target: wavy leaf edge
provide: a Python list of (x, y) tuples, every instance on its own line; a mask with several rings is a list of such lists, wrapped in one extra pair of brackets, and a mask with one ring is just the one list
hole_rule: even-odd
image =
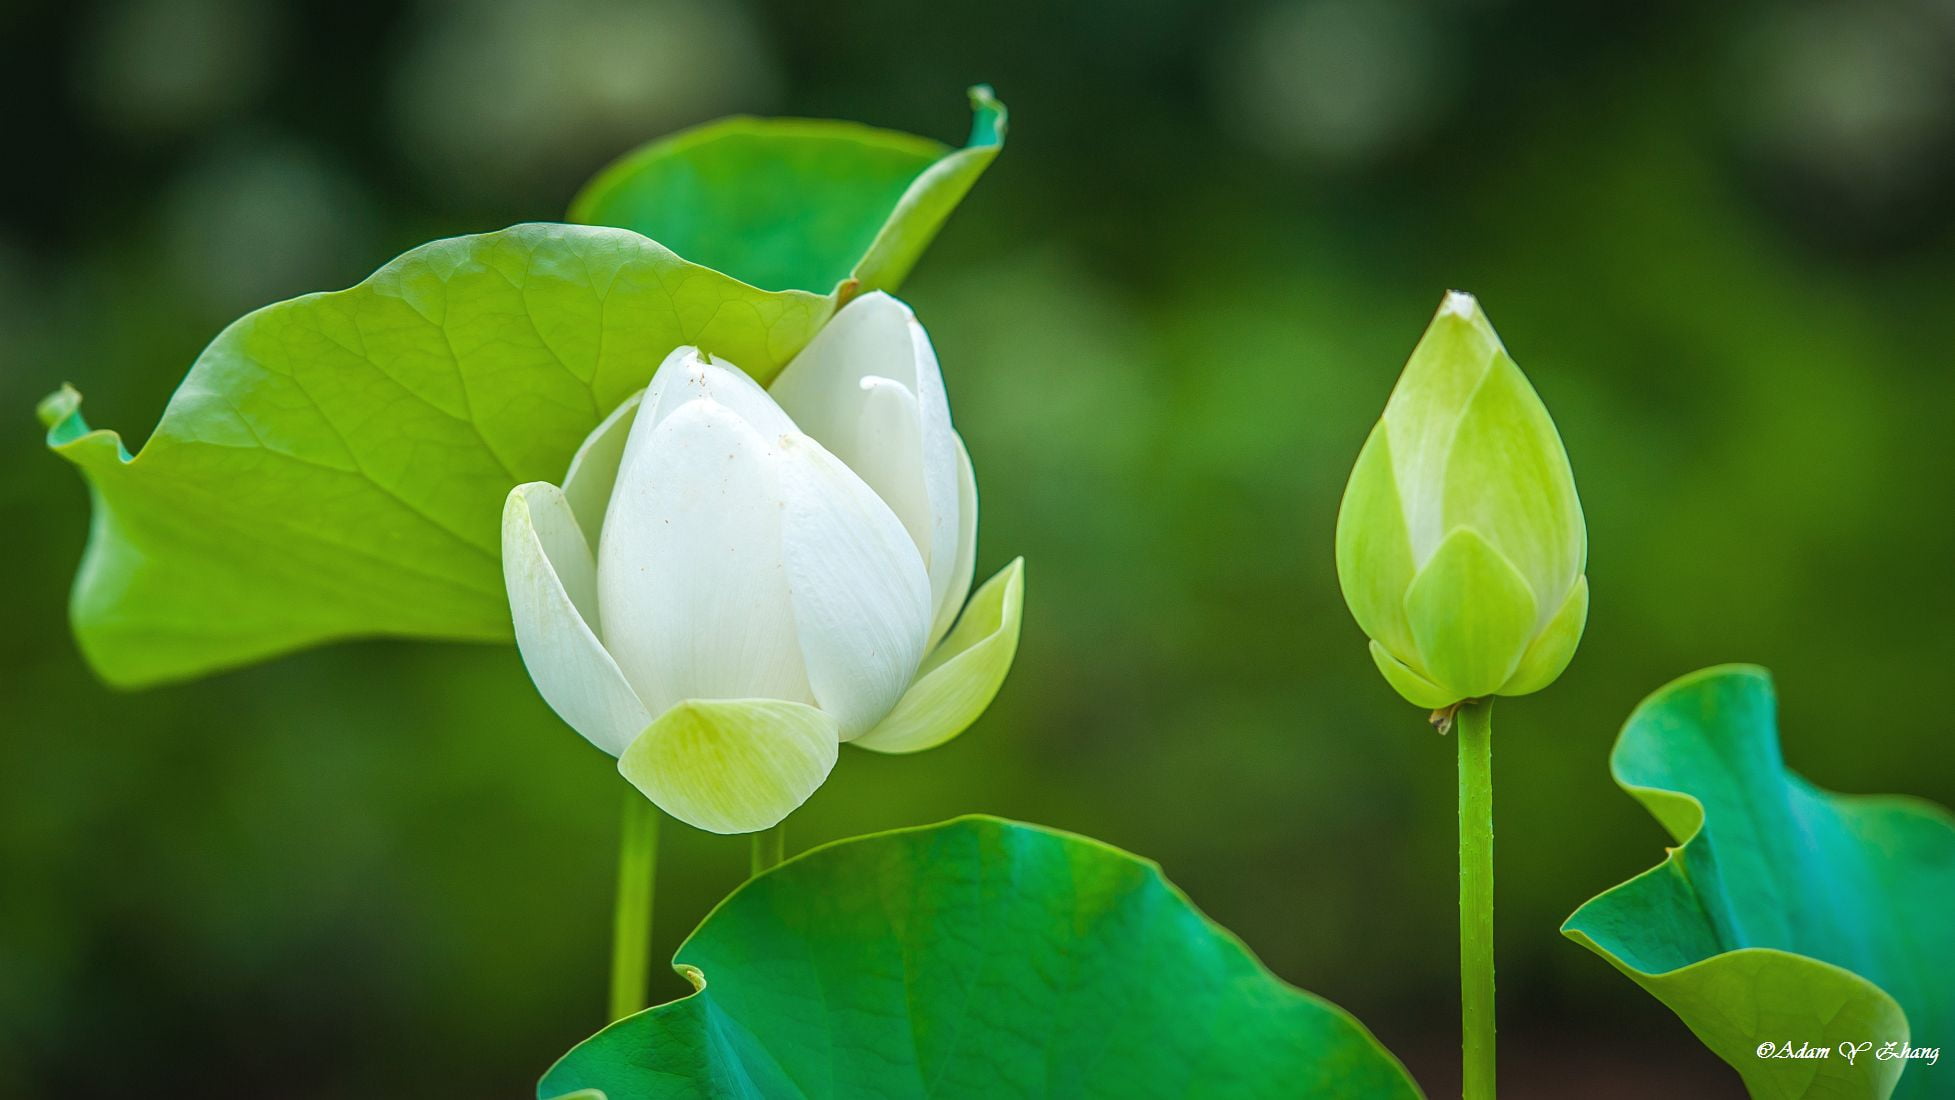
[[(1647, 695), (1627, 717), (1611, 752), (1610, 778), (1676, 839), (1661, 862), (1584, 901), (1560, 926), (1561, 935), (1595, 953), (1654, 996), (1658, 987), (1680, 984), (1721, 967), (1758, 959), (1779, 960), (1791, 966), (1805, 968), (1859, 990), (1873, 1004), (1892, 1014), (1902, 1033), (1880, 1038), (1912, 1041), (1911, 1027), (1901, 1004), (1876, 982), (1846, 967), (1803, 953), (1783, 948), (1751, 946), (1725, 949), (1668, 970), (1644, 970), (1628, 961), (1577, 926), (1584, 917), (1656, 877), (1674, 873), (1691, 882), (1685, 863), (1687, 852), (1704, 837), (1709, 813), (1703, 801), (1687, 791), (1633, 780), (1626, 774), (1625, 743), (1645, 714), (1664, 705), (1672, 697), (1715, 680), (1741, 676), (1759, 682), (1776, 705), (1777, 691), (1771, 671), (1758, 664), (1735, 662), (1706, 667), (1675, 678)], [(1955, 833), (1955, 813), (1926, 798), (1904, 794), (1846, 794), (1819, 788), (1794, 771), (1779, 758), (1780, 775), (1787, 783), (1802, 782), (1834, 804), (1857, 808), (1888, 808), (1921, 816)], [(1871, 1095), (1885, 1097), (1893, 1092), (1907, 1063), (1893, 1060), (1890, 1075), (1876, 1068)], [(1696, 1024), (1658, 995), (1659, 1002), (1670, 1008), (1696, 1034)], [(1747, 1067), (1725, 1059), (1751, 1084)]]
[(611, 1022), (581, 1042), (551, 1065), (539, 1080), (538, 1100), (607, 1100), (608, 1093), (594, 1087), (563, 1093), (545, 1093), (540, 1087), (583, 1046), (648, 1015), (682, 1005), (704, 995), (711, 979), (701, 969), (679, 961), (695, 937), (723, 910), (738, 903), (741, 896), (763, 882), (836, 849), (869, 842), (968, 827), (993, 828), (1029, 832), (1081, 846), (1139, 867), (1150, 883), (1162, 887), (1172, 900), (1187, 907), (1218, 940), (1242, 953), (1260, 973), (1287, 992), (1303, 998), (1349, 1029), (1382, 1061), (1397, 1070), (1414, 1097), (1424, 1096), (1401, 1060), (1355, 1015), (1324, 997), (1295, 985), (1274, 972), (1240, 936), (1214, 919), (1166, 874), (1159, 862), (1083, 833), (982, 813), (967, 813), (934, 823), (898, 827), (821, 843), (787, 858), (782, 863), (740, 884), (711, 908), (675, 950), (671, 968), (693, 986), (692, 992)]

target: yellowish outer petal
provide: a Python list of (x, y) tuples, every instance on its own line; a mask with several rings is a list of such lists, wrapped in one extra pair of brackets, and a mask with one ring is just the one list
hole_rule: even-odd
[(698, 828), (721, 834), (752, 832), (772, 827), (805, 802), (828, 776), (836, 760), (839, 743), (835, 719), (810, 705), (776, 700), (684, 700), (658, 717), (628, 746), (619, 760), (619, 772), (665, 812)]
[(1475, 529), (1525, 578), (1537, 602), (1536, 630), (1544, 628), (1583, 571), (1586, 548), (1585, 524), (1568, 458), (1548, 411), (1514, 361), (1500, 351), (1458, 422), (1444, 473), (1443, 526), (1448, 533), (1463, 527)]
[(1589, 603), (1589, 586), (1585, 575), (1578, 579), (1573, 590), (1538, 637), (1533, 642), (1514, 673), (1497, 693), (1509, 696), (1525, 695), (1545, 688), (1557, 679), (1571, 661), (1585, 628)]
[(940, 745), (964, 731), (985, 711), (1000, 689), (1017, 653), (1023, 600), (1023, 558), (1014, 560), (979, 589), (944, 642), (925, 660), (921, 674), (886, 719), (852, 743), (887, 754), (915, 752)]
[(1470, 698), (1491, 694), (1510, 678), (1535, 634), (1536, 603), (1524, 577), (1473, 528), (1460, 528), (1450, 533), (1413, 582), (1405, 597), (1408, 619), (1424, 663), (1426, 679), (1459, 697)]
[(1393, 688), (1403, 697), (1415, 705), (1425, 709), (1438, 710), (1461, 700), (1463, 696), (1448, 691), (1432, 683), (1397, 660), (1376, 641), (1371, 641), (1369, 650), (1376, 666)]
[(1394, 657), (1416, 669), (1421, 667), (1405, 611), (1404, 598), (1416, 572), (1392, 464), (1388, 435), (1382, 423), (1375, 426), (1360, 452), (1341, 502), (1336, 529), (1336, 566), (1340, 587), (1352, 614), (1365, 634), (1383, 645)]

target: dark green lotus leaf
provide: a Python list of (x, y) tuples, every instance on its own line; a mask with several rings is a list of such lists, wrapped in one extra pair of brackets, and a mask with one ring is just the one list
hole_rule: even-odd
[(740, 117), (713, 122), (646, 145), (603, 170), (579, 195), (571, 207), (572, 221), (627, 228), (660, 241), (690, 260), (767, 289), (828, 293), (891, 289), (905, 277), (934, 234), (1003, 146), (1007, 114), (988, 86), (969, 92), (975, 116), (968, 146), (958, 150), (921, 137), (844, 122)]
[[(498, 558), (501, 501), (516, 482), (560, 479), (578, 442), (678, 344), (698, 344), (767, 382), (841, 305), (866, 284), (893, 287), (997, 150), (1004, 110), (986, 95), (979, 99), (979, 144), (947, 155), (935, 143), (839, 123), (734, 121), (656, 146), (607, 173), (578, 204), (588, 212), (654, 200), (657, 217), (625, 219), (676, 238), (680, 252), (630, 228), (541, 224), (434, 242), (404, 254), (355, 287), (270, 305), (234, 322), (198, 357), (142, 451), (132, 456), (115, 432), (91, 430), (79, 412), (80, 394), (65, 387), (40, 405), (49, 447), (81, 468), (93, 492), (95, 518), (70, 603), (74, 630), (86, 658), (107, 681), (129, 687), (195, 676), (337, 638), (376, 635), (498, 641), (511, 635)], [(778, 271), (855, 270), (859, 276), (809, 291), (763, 276), (769, 263)], [(813, 176), (775, 178), (773, 166), (805, 162)], [(876, 230), (866, 236), (840, 224), (872, 212)], [(839, 156), (837, 142), (865, 155)]]
[(683, 1098), (1048, 1097), (1056, 1098), (1237, 1097), (1411, 1098), (1420, 1094), (1397, 1061), (1349, 1014), (1276, 978), (1235, 938), (1202, 915), (1152, 864), (1090, 839), (991, 818), (968, 817), (940, 825), (849, 840), (812, 851), (746, 884), (721, 904), (682, 946), (675, 962), (698, 992), (619, 1021), (573, 1049), (539, 1083), (539, 1097), (597, 1094), (612, 1100)]
[[(1589, 901), (1565, 923), (1563, 934), (1592, 949), (1671, 1008), (1707, 1046), (1738, 1070), (1753, 1097), (1842, 1100), (1955, 1096), (1955, 1065), (1894, 1057), (1905, 1044), (1938, 1048), (1955, 1030), (1955, 818), (1932, 804), (1904, 797), (1839, 795), (1820, 790), (1784, 767), (1777, 738), (1775, 696), (1766, 672), (1735, 665), (1700, 671), (1654, 693), (1630, 717), (1611, 756), (1614, 779), (1656, 817), (1680, 844), (1661, 865)], [(1762, 1051), (1785, 1052), (1826, 1050), (1825, 1057), (1763, 1057)], [(1872, 1043), (1849, 1060), (1841, 1044)]]

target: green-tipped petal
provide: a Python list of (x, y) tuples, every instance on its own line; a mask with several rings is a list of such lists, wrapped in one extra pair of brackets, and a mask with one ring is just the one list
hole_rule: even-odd
[(1377, 642), (1371, 641), (1369, 648), (1375, 664), (1391, 686), (1410, 702), (1424, 709), (1439, 710), (1461, 700), (1463, 696), (1448, 691), (1432, 683), (1396, 659)]
[(1536, 602), (1524, 577), (1473, 528), (1460, 528), (1449, 534), (1413, 582), (1406, 596), (1407, 613), (1428, 679), (1460, 697), (1471, 698), (1494, 693), (1512, 675), (1536, 630)]
[(1020, 557), (988, 581), (976, 592), (944, 642), (926, 659), (921, 674), (885, 720), (852, 743), (886, 753), (916, 752), (942, 744), (965, 730), (983, 713), (999, 690), (1014, 659), (1019, 641), (1023, 591), (1023, 561)]
[(1456, 430), (1444, 474), (1443, 523), (1447, 531), (1467, 526), (1478, 530), (1517, 569), (1537, 595), (1538, 629), (1583, 572), (1586, 547), (1585, 526), (1571, 469), (1561, 439), (1544, 405), (1513, 360), (1500, 350), (1465, 411)]
[(1578, 579), (1572, 592), (1530, 647), (1515, 672), (1497, 693), (1509, 696), (1525, 695), (1545, 688), (1559, 677), (1571, 660), (1585, 628), (1589, 599), (1588, 583), (1585, 575)]
[(687, 700), (672, 707), (650, 724), (619, 758), (619, 772), (665, 812), (700, 829), (722, 834), (759, 831), (779, 823), (819, 787), (832, 769), (838, 750), (838, 729), (834, 718), (809, 705), (776, 700)]
[(1373, 429), (1360, 453), (1341, 502), (1336, 529), (1336, 565), (1340, 586), (1349, 607), (1362, 630), (1400, 660), (1414, 659), (1414, 643), (1404, 609), (1404, 596), (1416, 571), (1392, 464), (1388, 435), (1382, 422)]

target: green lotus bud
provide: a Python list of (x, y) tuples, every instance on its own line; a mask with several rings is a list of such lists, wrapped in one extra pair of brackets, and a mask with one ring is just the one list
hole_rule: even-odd
[(1439, 710), (1469, 698), (1532, 693), (1553, 682), (1570, 661), (1585, 626), (1588, 603), (1585, 524), (1566, 451), (1549, 414), (1470, 294), (1449, 293), (1410, 359), (1359, 456), (1343, 497), (1335, 538), (1340, 587), (1380, 670), (1399, 693), (1418, 706)]

